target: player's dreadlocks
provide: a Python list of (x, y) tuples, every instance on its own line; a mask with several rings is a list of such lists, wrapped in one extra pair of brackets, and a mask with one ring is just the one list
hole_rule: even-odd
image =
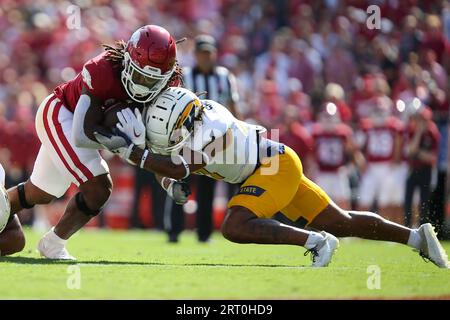
[(120, 40), (115, 42), (115, 46), (113, 46), (106, 44), (102, 44), (103, 47), (105, 51), (107, 51), (106, 59), (111, 61), (118, 62), (122, 62), (124, 58), (125, 49), (126, 45), (126, 41)]
[[(106, 44), (102, 44), (102, 45), (106, 52), (107, 50), (106, 59), (114, 62), (122, 64), (124, 59), (125, 49), (127, 44), (124, 40), (115, 41), (115, 45), (113, 46)], [(166, 85), (162, 90), (162, 91), (166, 89), (174, 84), (178, 84), (180, 86), (184, 86), (182, 70), (179, 64), (177, 59), (175, 65), (175, 70)], [(183, 38), (176, 41), (175, 43), (178, 44), (186, 40), (186, 38)]]

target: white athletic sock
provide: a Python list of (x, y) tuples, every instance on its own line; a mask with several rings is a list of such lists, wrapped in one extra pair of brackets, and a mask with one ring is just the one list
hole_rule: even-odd
[(310, 232), (310, 233), (304, 246), (307, 249), (311, 249), (317, 246), (320, 242), (324, 240), (324, 238), (320, 233), (314, 232)]
[(64, 244), (68, 241), (59, 237), (54, 231), (54, 227), (52, 227), (50, 231), (47, 234), (48, 239), (52, 242), (57, 243), (55, 244), (66, 245)]
[(422, 241), (421, 236), (417, 229), (412, 229), (410, 233), (407, 245), (412, 247), (418, 250), (420, 250), (420, 245)]

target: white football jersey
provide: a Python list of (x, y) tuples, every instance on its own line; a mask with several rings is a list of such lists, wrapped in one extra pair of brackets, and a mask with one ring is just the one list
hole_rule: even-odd
[[(195, 172), (197, 174), (203, 174), (215, 179), (222, 180), (231, 183), (240, 183), (247, 179), (254, 171), (258, 163), (258, 136), (260, 132), (265, 130), (264, 128), (246, 123), (235, 118), (230, 111), (220, 104), (211, 100), (201, 100), (204, 106), (204, 111), (202, 115), (202, 121), (199, 121), (194, 127), (194, 133), (189, 142), (192, 149), (197, 151), (202, 150), (209, 157), (209, 163), (203, 168)], [(224, 136), (224, 143), (212, 143), (217, 139)]]

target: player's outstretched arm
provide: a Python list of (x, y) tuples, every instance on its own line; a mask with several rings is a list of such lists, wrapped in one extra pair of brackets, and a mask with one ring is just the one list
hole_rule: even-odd
[[(195, 172), (207, 165), (204, 161), (197, 161), (200, 163), (189, 163), (180, 155), (176, 155), (172, 156), (168, 155), (162, 155), (153, 153), (147, 149), (143, 150), (137, 146), (132, 146), (127, 160), (137, 164), (142, 168), (162, 176), (171, 178), (177, 180), (183, 179), (190, 175), (191, 172)], [(203, 159), (202, 155), (199, 156), (198, 152), (191, 151), (190, 159)]]

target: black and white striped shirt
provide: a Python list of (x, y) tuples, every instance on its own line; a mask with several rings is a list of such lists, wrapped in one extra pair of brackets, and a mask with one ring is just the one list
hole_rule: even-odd
[(183, 68), (183, 74), (184, 86), (191, 91), (199, 93), (200, 92), (206, 91), (206, 94), (200, 98), (205, 99), (211, 99), (223, 105), (228, 108), (230, 103), (236, 104), (239, 98), (235, 77), (227, 68), (220, 66), (216, 66), (211, 73), (207, 74), (201, 73), (197, 67), (192, 68), (188, 67)]

